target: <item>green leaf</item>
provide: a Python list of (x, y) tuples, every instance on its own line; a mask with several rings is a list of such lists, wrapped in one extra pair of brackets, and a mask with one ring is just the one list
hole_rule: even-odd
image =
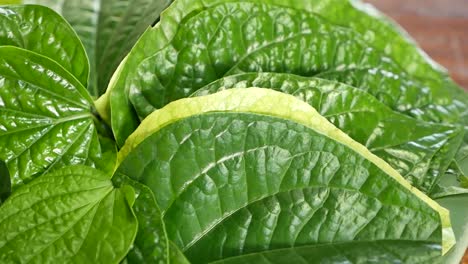
[[(268, 89), (251, 88), (226, 90), (212, 95), (176, 101), (150, 115), (130, 137), (119, 154), (120, 165), (116, 171), (150, 187), (161, 211), (168, 236), (184, 253), (192, 263), (205, 263), (239, 255), (269, 253), (274, 250), (284, 250), (285, 254), (293, 254), (297, 248), (325, 244), (332, 246), (346, 243), (359, 249), (359, 243), (364, 242), (379, 244), (384, 240), (392, 240), (396, 247), (403, 241), (413, 241), (426, 249), (423, 254), (434, 254), (442, 248), (444, 252), (450, 248), (452, 243), (448, 212), (407, 182), (389, 165), (335, 127), (306, 103), (291, 96)], [(379, 246), (387, 255), (394, 251), (395, 247)]]
[[(329, 21), (342, 26), (351, 28), (362, 35), (366, 42), (384, 52), (400, 64), (409, 72), (418, 76), (436, 79), (446, 75), (446, 70), (431, 59), (414, 41), (403, 29), (390, 19), (368, 4), (363, 3), (358, 0), (291, 0), (287, 1), (281, 0), (263, 0), (259, 1), (251, 0), (244, 0), (241, 2), (253, 2), (269, 4), (310, 11), (319, 14), (324, 17)], [(184, 17), (200, 8), (202, 6), (212, 6), (223, 3), (240, 2), (236, 0), (212, 0), (208, 1), (186, 0), (177, 0), (166, 14), (176, 21), (167, 23), (180, 23)], [(167, 38), (171, 39), (176, 31), (172, 30), (168, 31)]]
[(168, 240), (164, 224), (160, 210), (156, 202), (152, 191), (146, 186), (134, 180), (130, 177), (117, 172), (112, 179), (117, 186), (127, 185), (132, 187), (136, 193), (135, 201), (132, 208), (138, 220), (138, 232), (132, 248), (124, 260), (127, 263), (166, 263), (189, 264), (182, 252), (176, 247), (172, 241)]
[(0, 5), (16, 4), (22, 3), (21, 2), (21, 0), (0, 0)]
[(373, 68), (368, 69), (351, 69), (334, 71), (330, 71), (318, 74), (316, 77), (323, 78), (340, 82), (362, 89), (378, 98), (382, 102), (394, 110), (406, 115), (422, 120), (432, 122), (454, 124), (464, 123), (461, 119), (466, 113), (466, 103), (462, 101), (464, 97), (459, 97), (449, 90), (444, 88), (444, 85), (434, 80), (422, 83), (420, 79), (407, 76), (396, 75), (384, 70)]
[[(84, 87), (68, 72), (55, 62), (50, 59), (29, 51), (14, 47), (0, 47), (0, 111), (0, 159), (6, 161), (11, 177), (11, 183), (13, 189), (49, 170), (67, 165), (82, 164), (96, 166), (102, 162), (103, 157), (92, 113), (92, 100)], [(112, 162), (110, 159), (103, 162)]]
[(430, 58), (400, 26), (380, 12), (371, 5), (364, 3), (359, 0), (320, 0), (304, 1), (298, 0), (304, 3), (306, 9), (309, 9), (322, 15), (332, 22), (343, 26), (350, 27), (362, 34), (366, 41), (383, 51), (388, 55), (393, 58), (409, 72), (417, 76), (437, 79), (446, 74), (446, 70)]
[(466, 210), (468, 202), (468, 195), (460, 195), (458, 196), (448, 197), (437, 199), (438, 203), (450, 210), (450, 215), (451, 221), (457, 242), (450, 252), (444, 257), (443, 262), (445, 264), (459, 264), (468, 246), (468, 210)]
[(107, 87), (109, 80), (121, 61), (127, 54), (144, 31), (155, 22), (159, 18), (159, 14), (170, 4), (170, 0), (122, 0), (118, 1), (106, 0), (26, 0), (25, 3), (35, 3), (45, 5), (50, 7), (65, 17), (65, 18), (76, 31), (83, 42), (90, 60), (91, 72), (89, 88), (92, 95), (98, 96), (104, 93)]
[[(456, 153), (463, 137), (463, 128), (424, 122), (406, 116), (393, 111), (380, 102), (376, 98), (364, 91), (347, 85), (316, 78), (307, 78), (289, 74), (269, 73), (247, 73), (222, 78), (198, 90), (193, 96), (210, 94), (226, 89), (256, 87), (273, 89), (292, 95), (308, 103), (332, 123), (355, 140), (364, 145), (372, 152), (387, 162), (416, 187), (426, 193), (430, 192), (445, 173)], [(456, 176), (452, 177), (456, 180)]]
[(130, 188), (114, 189), (108, 175), (88, 167), (75, 166), (61, 169), (43, 176), (18, 189), (0, 208), (0, 232), (2, 236), (0, 243), (0, 262), (5, 263), (24, 263), (28, 262), (45, 263), (118, 263), (126, 254), (135, 236), (137, 228), (137, 223), (134, 215), (130, 208), (134, 194)]
[(66, 21), (58, 14), (46, 7), (31, 5), (25, 5), (21, 6), (10, 6), (0, 7), (0, 46), (13, 46), (25, 49), (40, 54), (53, 60), (78, 79), (82, 85), (86, 87), (89, 73), (89, 68), (87, 56), (83, 46), (77, 35)]
[[(137, 118), (142, 119), (155, 110), (174, 100), (187, 96), (201, 87), (221, 77), (241, 72), (279, 72), (292, 73), (304, 76), (312, 76), (323, 72), (336, 70), (377, 68), (405, 79), (410, 78), (401, 67), (378, 50), (368, 46), (359, 34), (351, 30), (334, 25), (311, 13), (279, 6), (250, 3), (218, 3), (230, 1), (215, 1), (208, 3), (197, 1), (189, 6), (186, 1), (176, 1), (164, 14), (156, 27), (146, 32), (117, 72), (110, 86), (109, 94), (105, 98), (110, 102), (111, 122), (117, 143), (121, 146), (126, 138), (138, 125)], [(436, 81), (424, 80), (427, 82), (441, 90)], [(253, 9), (256, 16), (251, 16)]]
[(170, 263), (183, 264), (190, 264), (190, 263), (179, 248), (171, 241), (170, 242)]
[(6, 163), (2, 161), (0, 161), (0, 203), (1, 205), (5, 199), (11, 194), (11, 184), (9, 172)]
[[(464, 175), (468, 177), (468, 144), (466, 144), (462, 146), (457, 154), (457, 164)], [(468, 128), (465, 128), (465, 142), (468, 142)], [(468, 188), (468, 183), (465, 179), (464, 187), (467, 188)]]
[(442, 93), (449, 91), (455, 100), (462, 104), (461, 109), (467, 117), (466, 109), (468, 105), (468, 94), (449, 77), (445, 69), (432, 60), (415, 42), (403, 28), (393, 21), (381, 13), (371, 5), (363, 3), (359, 0), (316, 0), (314, 1), (302, 1), (307, 3), (311, 10), (320, 14), (332, 22), (343, 26), (350, 27), (361, 34), (366, 42), (382, 51), (394, 60), (413, 76), (429, 79), (438, 84), (437, 90)]
[[(112, 139), (99, 135), (99, 140), (101, 148), (101, 156), (99, 159), (95, 160), (96, 167), (100, 170), (109, 173), (113, 173), (115, 169), (115, 165), (117, 160), (117, 154), (118, 150), (116, 145), (114, 141)], [(96, 126), (96, 121), (95, 124)]]
[(433, 198), (441, 198), (454, 195), (468, 194), (468, 190), (467, 179), (468, 179), (456, 161), (453, 161), (450, 165), (444, 176), (441, 180), (432, 190), (430, 196)]
[(434, 264), (442, 264), (441, 257), (432, 249), (430, 244), (420, 242), (406, 241), (401, 241), (397, 244), (393, 241), (380, 241), (378, 242), (360, 242), (344, 243), (329, 245), (319, 245), (298, 247), (293, 249), (288, 249), (272, 250), (267, 252), (234, 257), (212, 262), (214, 264), (233, 264), (254, 263), (258, 264), (289, 263), (298, 263), (302, 264), (315, 263), (370, 263), (389, 264), (400, 263), (423, 264), (429, 263)]
[(129, 176), (118, 173), (113, 176), (113, 182), (118, 186), (127, 185), (132, 186), (136, 193), (135, 201), (132, 207), (138, 221), (138, 232), (132, 248), (125, 258), (127, 263), (170, 263), (170, 258), (172, 251), (170, 247), (170, 241), (168, 240), (161, 214), (155, 200), (152, 192), (149, 188), (142, 184), (133, 180)]

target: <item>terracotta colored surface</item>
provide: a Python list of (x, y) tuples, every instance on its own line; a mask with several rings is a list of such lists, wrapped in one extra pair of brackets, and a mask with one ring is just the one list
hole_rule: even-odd
[(468, 0), (365, 0), (365, 2), (369, 2), (401, 24), (433, 59), (448, 69), (452, 77), (461, 85), (468, 90)]

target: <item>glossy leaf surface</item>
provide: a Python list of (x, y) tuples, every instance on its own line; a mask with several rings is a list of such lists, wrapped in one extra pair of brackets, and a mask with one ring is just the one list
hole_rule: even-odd
[[(412, 240), (431, 244), (429, 252), (425, 244), (425, 254), (436, 254), (442, 244), (445, 249), (449, 248), (450, 231), (445, 228), (448, 220), (445, 210), (410, 185), (388, 165), (329, 123), (307, 104), (291, 96), (265, 89), (229, 89), (210, 96), (193, 98), (176, 101), (149, 116), (129, 139), (120, 153), (120, 166), (116, 171), (146, 185), (152, 190), (163, 217), (168, 236), (185, 254), (192, 263), (203, 263), (246, 254), (269, 253), (273, 250), (283, 250), (288, 254), (293, 254), (297, 247), (324, 244), (334, 245), (354, 241), (378, 242), (382, 240)], [(391, 249), (381, 246), (380, 250), (390, 253)]]
[(406, 116), (393, 111), (368, 93), (359, 89), (343, 84), (316, 78), (307, 78), (289, 74), (269, 73), (248, 73), (222, 78), (198, 90), (194, 95), (197, 96), (211, 94), (224, 89), (257, 87), (274, 89), (292, 95), (308, 103), (332, 123), (355, 140), (366, 146), (369, 150), (387, 162), (415, 186), (426, 193), (430, 193), (439, 180), (444, 176), (458, 149), (463, 136), (463, 131), (462, 127), (456, 127), (424, 122)]
[[(304, 1), (305, 5), (314, 6), (309, 8), (333, 22), (343, 26), (350, 27), (361, 34), (366, 42), (382, 51), (394, 60), (413, 76), (423, 78), (437, 85), (436, 90), (440, 93), (448, 92), (453, 95), (452, 100), (456, 100), (455, 106), (462, 104), (459, 109), (464, 112), (462, 117), (467, 119), (468, 113), (465, 111), (468, 106), (468, 94), (449, 77), (445, 69), (432, 60), (415, 42), (403, 28), (389, 18), (384, 15), (372, 6), (359, 0), (315, 0), (311, 1)], [(434, 114), (439, 114), (444, 112), (433, 108)], [(468, 125), (465, 119), (464, 125)]]
[[(377, 48), (393, 58), (409, 72), (417, 76), (437, 79), (446, 75), (446, 70), (444, 69), (425, 54), (404, 30), (395, 23), (370, 5), (358, 0), (312, 0), (308, 1), (300, 0), (291, 0), (287, 1), (279, 0), (244, 0), (241, 2), (252, 2), (269, 4), (310, 11), (319, 14), (324, 17), (329, 21), (342, 26), (351, 28), (362, 35), (366, 42)], [(176, 0), (171, 11), (167, 15), (177, 22), (181, 21), (183, 17), (197, 9), (201, 6), (213, 6), (221, 3), (238, 2), (237, 0), (212, 0), (208, 1)], [(174, 31), (167, 35), (171, 38)]]
[(89, 73), (89, 65), (85, 50), (78, 37), (68, 23), (58, 14), (46, 7), (31, 5), (24, 5), (22, 6), (10, 6), (0, 7), (0, 46), (14, 46), (35, 52), (51, 59), (59, 64), (78, 79), (82, 85), (86, 87)]
[[(241, 72), (282, 72), (308, 76), (331, 70), (343, 70), (349, 68), (377, 68), (405, 77), (405, 71), (379, 51), (368, 46), (358, 33), (345, 28), (336, 26), (312, 14), (279, 6), (257, 4), (248, 2), (219, 4), (209, 3), (197, 3), (206, 8), (196, 11), (176, 25), (173, 18), (181, 19), (180, 15), (189, 15), (183, 8), (183, 2), (176, 1), (165, 13), (157, 27), (145, 34), (115, 76), (109, 93), (112, 123), (117, 142), (120, 146), (135, 127), (135, 111), (141, 120), (154, 110), (173, 100), (184, 97), (212, 81), (224, 76)], [(255, 9), (255, 16), (251, 16), (251, 11)]]
[(4, 5), (15, 4), (19, 4), (23, 1), (19, 0), (0, 0), (0, 5)]
[[(129, 177), (120, 173), (116, 173), (113, 177), (112, 181), (119, 186), (126, 185), (132, 186), (136, 193), (135, 201), (132, 208), (138, 221), (138, 232), (132, 248), (127, 255), (125, 261), (128, 263), (171, 263), (171, 254), (173, 250), (170, 247), (170, 242), (167, 237), (165, 227), (160, 210), (156, 202), (152, 191), (146, 186), (133, 180)], [(180, 262), (172, 262), (176, 263)]]
[(134, 194), (130, 188), (114, 189), (108, 175), (91, 168), (78, 166), (64, 168), (43, 176), (18, 189), (0, 208), (0, 232), (2, 236), (0, 243), (0, 262), (5, 263), (24, 263), (28, 262), (39, 263), (118, 263), (124, 256), (131, 245), (137, 229), (137, 222), (130, 208)]
[(427, 82), (423, 83), (421, 79), (404, 76), (400, 76), (384, 70), (373, 68), (367, 69), (350, 69), (346, 70), (330, 71), (319, 74), (316, 77), (337, 81), (362, 89), (378, 98), (380, 101), (394, 110), (417, 119), (432, 122), (452, 124), (466, 123), (462, 120), (466, 113), (466, 103), (463, 102), (465, 96), (459, 96), (444, 88), (443, 85), (436, 81)]
[(0, 159), (6, 162), (10, 171), (12, 187), (14, 188), (51, 169), (67, 165), (82, 164), (96, 166), (102, 159), (100, 143), (94, 124), (94, 118), (91, 112), (92, 102), (85, 88), (69, 73), (54, 61), (29, 51), (14, 47), (0, 47)]
[(136, 0), (132, 1), (128, 0), (57, 0), (26, 0), (25, 3), (35, 3), (48, 6), (52, 8), (63, 16), (77, 32), (85, 47), (90, 60), (91, 72), (89, 89), (92, 95), (98, 96), (104, 93), (107, 87), (109, 80), (119, 64), (133, 46), (142, 33), (158, 19), (159, 15), (170, 2), (170, 0)]

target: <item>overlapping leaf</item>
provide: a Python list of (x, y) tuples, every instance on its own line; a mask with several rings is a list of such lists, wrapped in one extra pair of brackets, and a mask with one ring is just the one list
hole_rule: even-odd
[(135, 1), (123, 0), (116, 1), (112, 0), (42, 0), (25, 0), (24, 3), (34, 3), (49, 6), (62, 15), (73, 27), (83, 42), (90, 60), (91, 72), (89, 85), (89, 89), (92, 95), (98, 96), (104, 93), (112, 75), (121, 61), (130, 50), (142, 33), (158, 19), (159, 15), (170, 2), (170, 0), (139, 0)]
[[(267, 89), (250, 88), (224, 91), (210, 96), (187, 99), (174, 102), (149, 116), (129, 139), (119, 155), (121, 162), (117, 172), (145, 184), (152, 190), (162, 215), (168, 237), (176, 243), (192, 263), (205, 263), (246, 254), (245, 259), (268, 259), (276, 263), (273, 256), (279, 252), (297, 258), (301, 256), (310, 261), (322, 253), (332, 252), (331, 248), (324, 247), (322, 251), (312, 249), (321, 244), (335, 245), (345, 252), (352, 247), (374, 246), (377, 259), (394, 254), (394, 243), (399, 244), (400, 240), (416, 241), (394, 258), (405, 260), (412, 257), (408, 253), (419, 252), (414, 260), (430, 259), (436, 256), (438, 241), (451, 240), (443, 237), (451, 232), (442, 230), (448, 219), (443, 209), (410, 185), (391, 167), (334, 127), (307, 104), (293, 97)], [(369, 251), (356, 250), (352, 258), (361, 259), (369, 255)], [(145, 232), (138, 235), (145, 237)]]
[[(93, 115), (93, 103), (85, 88), (88, 71), (81, 44), (69, 48), (77, 39), (66, 23), (48, 9), (35, 6), (0, 8), (0, 23), (6, 24), (0, 44), (17, 46), (0, 48), (0, 159), (5, 159), (15, 192), (0, 209), (0, 233), (8, 234), (0, 243), (1, 262), (49, 261), (106, 262), (120, 262), (129, 249), (139, 221), (138, 235), (125, 261), (132, 263), (152, 262), (189, 263), (182, 252), (194, 263), (295, 262), (361, 262), (371, 258), (377, 262), (435, 263), (458, 260), (466, 242), (463, 235), (465, 218), (458, 201), (446, 200), (456, 227), (458, 246), (444, 259), (439, 258), (453, 243), (447, 211), (406, 182), (394, 169), (330, 124), (308, 105), (313, 106), (333, 123), (400, 171), (417, 187), (435, 197), (464, 193), (466, 145), (457, 150), (463, 139), (461, 126), (431, 124), (423, 121), (468, 125), (467, 96), (390, 21), (360, 3), (341, 0), (310, 1), (254, 0), (177, 0), (164, 14), (160, 23), (145, 33), (118, 69), (110, 84), (111, 90), (96, 104), (104, 119), (111, 122), (120, 146), (146, 116), (151, 115), (128, 140), (120, 154), (120, 165), (113, 181), (123, 189), (114, 190), (105, 174), (90, 168), (77, 167), (48, 172), (69, 164), (86, 164), (111, 172), (114, 166), (115, 145), (107, 139), (99, 138), (100, 123)], [(169, 1), (45, 1), (38, 1), (53, 7), (66, 17), (81, 37), (91, 58), (90, 89), (96, 96), (104, 91), (111, 74), (145, 28), (154, 22)], [(217, 81), (199, 91), (198, 95), (231, 88), (260, 86), (292, 94), (306, 102), (270, 90), (258, 89), (235, 89), (210, 96), (179, 101), (153, 113), (171, 101), (187, 96), (213, 81)], [(224, 76), (240, 73), (265, 71), (321, 77), (340, 81), (357, 87), (316, 79), (307, 79), (286, 74), (258, 73)], [(10, 228), (40, 211), (45, 214), (34, 216), (31, 229)], [(33, 239), (32, 249), (25, 253), (22, 243)], [(11, 188), (0, 188), (0, 200), (8, 196)], [(11, 184), (0, 169), (0, 183)], [(53, 49), (45, 50), (44, 40), (53, 43)], [(135, 197), (134, 215), (129, 209)], [(317, 12), (327, 20), (304, 10)]]
[(400, 76), (384, 70), (373, 68), (368, 69), (351, 69), (325, 72), (317, 75), (318, 77), (345, 83), (364, 90), (373, 95), (385, 104), (394, 110), (417, 119), (432, 122), (452, 124), (464, 124), (462, 118), (467, 115), (464, 102), (460, 101), (463, 97), (458, 97), (452, 92), (436, 81), (422, 83), (420, 79), (406, 76)]
[[(94, 117), (92, 113), (92, 102), (86, 90), (77, 79), (58, 64), (50, 59), (29, 51), (14, 47), (0, 47), (0, 159), (6, 162), (10, 173), (12, 189), (55, 167), (77, 164), (86, 164), (92, 166), (98, 166), (102, 163), (112, 163), (111, 159), (103, 161), (103, 155), (94, 122)], [(110, 156), (114, 150), (110, 149)]]
[(321, 245), (297, 247), (293, 249), (283, 250), (273, 250), (263, 253), (251, 254), (210, 262), (214, 264), (238, 264), (251, 263), (262, 264), (285, 263), (298, 263), (302, 264), (317, 263), (369, 263), (369, 261), (381, 264), (406, 263), (419, 264), (427, 264), (425, 263), (439, 264), (443, 263), (439, 255), (431, 249), (431, 245), (419, 242), (401, 241), (397, 244), (392, 241), (381, 241), (377, 243), (373, 242), (362, 242), (342, 243), (334, 245), (329, 245), (325, 244)]
[[(186, 96), (204, 85), (223, 76), (240, 72), (260, 71), (285, 72), (308, 76), (331, 70), (358, 69), (375, 68), (411, 80), (405, 71), (376, 49), (367, 46), (359, 34), (345, 28), (336, 26), (312, 14), (284, 7), (243, 2), (239, 3), (224, 3), (224, 1), (210, 1), (198, 4), (206, 8), (201, 10), (190, 8), (184, 9), (184, 1), (176, 1), (166, 12), (157, 26), (143, 36), (116, 74), (107, 98), (110, 102), (112, 124), (118, 145), (122, 145), (124, 140), (138, 124), (134, 111), (141, 118), (170, 101)], [(431, 80), (425, 80), (419, 88), (435, 89), (451, 98), (453, 94), (440, 88), (439, 83)], [(186, 20), (180, 18), (189, 14), (190, 10), (194, 11)], [(449, 98), (442, 99), (447, 104), (453, 103)], [(180, 24), (175, 24), (173, 17), (180, 19)], [(459, 106), (452, 111), (458, 115)], [(251, 10), (255, 10), (255, 15), (251, 16)]]
[(0, 262), (7, 263), (116, 263), (124, 257), (135, 236), (137, 228), (136, 218), (131, 210), (134, 194), (130, 188), (114, 189), (108, 176), (99, 171), (88, 167), (77, 166), (64, 168), (51, 173), (47, 174), (16, 190), (12, 195), (0, 208), (0, 232), (2, 236), (0, 243)]
[(82, 85), (86, 87), (89, 73), (89, 66), (85, 50), (78, 37), (68, 23), (59, 15), (48, 8), (39, 6), (29, 5), (11, 6), (0, 7), (0, 46), (14, 46), (28, 50), (40, 54), (53, 60), (59, 64), (68, 71), (80, 81)]
[[(314, 107), (318, 112), (351, 137), (365, 146), (372, 152), (389, 163), (392, 167), (396, 169), (415, 186), (426, 193), (430, 193), (444, 175), (453, 159), (463, 137), (463, 129), (459, 127), (423, 122), (392, 111), (372, 96), (364, 91), (347, 85), (315, 78), (307, 78), (289, 74), (267, 73), (248, 73), (222, 78), (196, 91), (195, 96), (210, 94), (224, 89), (254, 87), (269, 88), (293, 95)], [(462, 189), (452, 193), (468, 192), (468, 190)], [(451, 175), (456, 183), (457, 175)], [(442, 192), (437, 195), (444, 195)]]
[(136, 192), (136, 199), (133, 205), (133, 209), (139, 223), (138, 230), (138, 234), (131, 249), (127, 255), (125, 261), (127, 263), (168, 263), (187, 264), (189, 263), (183, 254), (179, 249), (172, 241), (168, 240), (164, 222), (159, 208), (152, 192), (148, 187), (119, 172), (113, 176), (113, 182), (119, 186), (126, 185), (132, 186)]

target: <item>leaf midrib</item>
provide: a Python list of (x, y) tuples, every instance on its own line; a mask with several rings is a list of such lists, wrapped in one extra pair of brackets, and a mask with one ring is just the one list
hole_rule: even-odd
[[(182, 249), (184, 252), (188, 250), (200, 240), (204, 238), (203, 234), (207, 234), (208, 233), (217, 227), (219, 223), (221, 223), (234, 214), (240, 210), (245, 208), (254, 203), (262, 200), (285, 192), (307, 188), (321, 188), (334, 189), (345, 190), (358, 193), (378, 200), (381, 204), (390, 206), (395, 207), (404, 207), (399, 205), (386, 203), (382, 201), (377, 197), (371, 196), (367, 194), (361, 192), (357, 189), (347, 188), (343, 186), (310, 185), (308, 186), (298, 186), (285, 190), (280, 188), (279, 190), (273, 193), (265, 195), (256, 199), (247, 201), (247, 204), (242, 205), (228, 214), (223, 214), (221, 218), (216, 221), (213, 221), (211, 225), (203, 231), (199, 237), (186, 244)], [(199, 179), (202, 174), (195, 175), (199, 176), (190, 181), (190, 184), (186, 185), (177, 195), (171, 202), (164, 211), (161, 211), (161, 215), (164, 220), (165, 214), (169, 211), (173, 204), (180, 196), (183, 192), (187, 191), (189, 186)], [(254, 151), (262, 147), (255, 148), (228, 155), (230, 157), (236, 157), (242, 154), (246, 154), (250, 151)], [(228, 160), (222, 160), (220, 159), (213, 165), (208, 168), (208, 171), (216, 167), (220, 163)], [(310, 152), (310, 151), (303, 153), (298, 153), (290, 158), (295, 158), (303, 155)], [(268, 145), (263, 147), (273, 147)], [(206, 173), (205, 169), (201, 173)], [(413, 208), (409, 207), (413, 210), (418, 210)], [(237, 156), (233, 154), (238, 154)], [(279, 186), (283, 185), (281, 183)], [(287, 171), (288, 169), (284, 170)]]

